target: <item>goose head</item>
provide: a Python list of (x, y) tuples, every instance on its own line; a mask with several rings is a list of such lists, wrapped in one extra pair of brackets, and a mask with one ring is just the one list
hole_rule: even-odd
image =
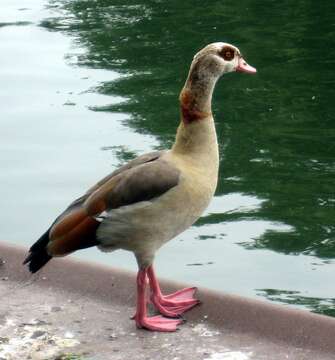
[(254, 74), (257, 72), (255, 68), (249, 65), (244, 59), (239, 49), (235, 46), (228, 43), (220, 42), (216, 42), (208, 45), (201, 50), (194, 56), (190, 73), (196, 77), (205, 78), (217, 78), (226, 73), (235, 72), (242, 72), (250, 74)]
[(222, 42), (216, 42), (206, 46), (195, 55), (191, 64), (190, 70), (184, 86), (180, 94), (180, 100), (183, 123), (189, 123), (199, 119), (207, 118), (211, 116), (211, 104), (212, 94), (217, 80), (225, 73), (238, 72), (244, 72), (250, 74), (256, 74), (256, 69), (248, 64), (244, 59), (239, 49), (233, 45)]

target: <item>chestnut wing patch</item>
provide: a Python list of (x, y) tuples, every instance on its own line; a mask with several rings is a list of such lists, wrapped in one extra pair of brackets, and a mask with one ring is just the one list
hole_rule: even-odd
[(76, 250), (98, 245), (98, 242), (96, 238), (96, 231), (100, 223), (96, 220), (88, 215), (85, 209), (81, 207), (77, 207), (72, 209), (66, 213), (62, 219), (51, 227), (49, 237), (51, 240), (48, 245), (48, 252), (54, 256), (63, 256)]

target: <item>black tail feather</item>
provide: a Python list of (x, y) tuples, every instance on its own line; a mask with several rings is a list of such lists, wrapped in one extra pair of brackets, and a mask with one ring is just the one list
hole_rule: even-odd
[(47, 252), (47, 246), (49, 242), (49, 231), (51, 230), (49, 230), (41, 236), (37, 242), (32, 245), (29, 251), (29, 253), (25, 260), (23, 261), (23, 265), (28, 264), (29, 270), (33, 273), (34, 273), (41, 269), (52, 257)]

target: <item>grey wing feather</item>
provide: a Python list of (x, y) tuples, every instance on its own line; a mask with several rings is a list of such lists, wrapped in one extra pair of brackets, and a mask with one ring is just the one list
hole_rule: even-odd
[(160, 196), (173, 187), (177, 185), (179, 181), (180, 171), (171, 164), (159, 157), (162, 153), (152, 153), (138, 158), (127, 164), (113, 173), (102, 182), (93, 188), (87, 195), (84, 205), (89, 215), (96, 216), (102, 212), (143, 201), (147, 201)]
[(97, 183), (87, 191), (87, 194), (90, 194), (96, 190), (101, 186), (112, 178), (127, 170), (128, 170), (142, 164), (156, 160), (162, 156), (165, 152), (166, 151), (154, 151), (137, 157), (113, 171), (113, 172), (106, 176)]
[(139, 165), (125, 172), (112, 190), (107, 196), (108, 207), (112, 209), (122, 206), (133, 204), (142, 201), (146, 201), (158, 197), (166, 192), (170, 189), (178, 184), (179, 180), (180, 171), (172, 165), (165, 161), (160, 159), (151, 162)]

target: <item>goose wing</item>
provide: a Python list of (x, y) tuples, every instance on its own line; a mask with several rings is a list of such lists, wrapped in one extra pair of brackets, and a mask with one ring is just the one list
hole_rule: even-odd
[(162, 158), (163, 152), (154, 152), (137, 158), (131, 161), (103, 179), (94, 186), (84, 195), (73, 202), (56, 220), (51, 227), (49, 234), (48, 253), (53, 256), (58, 256), (65, 255), (73, 251), (99, 244), (95, 234), (100, 224), (99, 217), (102, 213), (128, 205), (157, 198), (178, 184), (180, 173), (178, 169)]

